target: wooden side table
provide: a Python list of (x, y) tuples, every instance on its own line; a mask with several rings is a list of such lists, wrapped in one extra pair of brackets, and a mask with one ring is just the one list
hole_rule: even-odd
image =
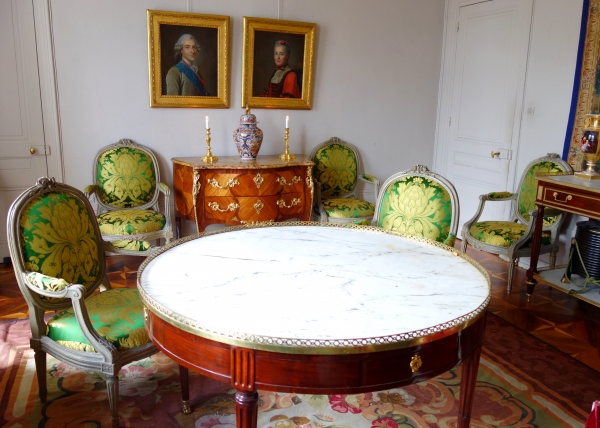
[(314, 191), (312, 172), (313, 163), (307, 155), (296, 155), (296, 160), (285, 162), (274, 156), (258, 156), (255, 161), (242, 162), (239, 157), (220, 157), (215, 164), (206, 164), (198, 157), (172, 158), (174, 179), (176, 235), (178, 239), (181, 235), (181, 220), (186, 219), (194, 221), (199, 232), (204, 231), (209, 224), (219, 224), (236, 225), (261, 221), (272, 221), (277, 222), (295, 218), (305, 221), (310, 220)]
[[(592, 219), (600, 219), (600, 180), (587, 180), (579, 178), (572, 174), (550, 176), (541, 175), (537, 177), (538, 183), (535, 202), (538, 207), (532, 242), (530, 266), (527, 272), (527, 294), (529, 302), (538, 280), (552, 287), (565, 292), (579, 289), (561, 281), (566, 267), (562, 266), (553, 269), (538, 270), (537, 265), (539, 258), (542, 225), (545, 208), (551, 208), (570, 213), (588, 217)], [(582, 294), (573, 294), (573, 296), (592, 304), (600, 307), (600, 298), (597, 287)]]

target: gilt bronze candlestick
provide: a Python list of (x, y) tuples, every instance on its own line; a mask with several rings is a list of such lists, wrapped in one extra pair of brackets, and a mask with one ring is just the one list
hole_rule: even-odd
[(210, 133), (210, 128), (206, 128), (206, 136), (207, 152), (206, 156), (202, 157), (201, 160), (205, 163), (210, 164), (215, 163), (218, 161), (218, 157), (212, 155), (211, 150), (210, 144), (211, 140)]
[(295, 155), (290, 153), (289, 152), (289, 129), (290, 128), (286, 127), (285, 132), (285, 138), (284, 136), (285, 142), (285, 152), (279, 156), (281, 160), (286, 161), (286, 162), (295, 159)]

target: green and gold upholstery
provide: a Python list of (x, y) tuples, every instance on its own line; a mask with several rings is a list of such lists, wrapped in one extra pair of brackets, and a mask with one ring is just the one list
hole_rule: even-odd
[[(517, 193), (505, 191), (501, 192), (493, 192), (480, 196), (480, 204), (475, 216), (463, 225), (461, 250), (465, 252), (468, 243), (475, 249), (506, 256), (509, 260), (509, 272), (507, 284), (507, 292), (511, 293), (512, 281), (516, 262), (520, 256), (529, 256), (532, 243), (531, 211), (538, 211), (535, 203), (538, 181), (536, 177), (539, 174), (551, 174), (568, 173), (572, 171), (571, 167), (556, 154), (549, 154), (531, 162), (526, 168), (521, 178)], [(543, 227), (541, 243), (541, 254), (550, 252), (550, 266), (554, 267), (558, 245), (558, 235), (560, 226), (565, 216), (544, 216), (543, 221)], [(486, 202), (494, 202), (513, 203), (510, 221), (479, 221), (484, 209)]]
[[(524, 236), (528, 226), (519, 223), (504, 221), (485, 221), (474, 223), (470, 229), (470, 235), (479, 241), (492, 245), (504, 247), (508, 247)], [(542, 245), (547, 245), (551, 244), (551, 233), (548, 231), (542, 231)], [(531, 237), (524, 245), (531, 248), (532, 239)]]
[[(538, 180), (535, 178), (537, 174), (552, 174), (561, 173), (565, 171), (564, 167), (554, 162), (548, 161), (544, 161), (535, 164), (528, 170), (523, 178), (517, 201), (518, 205), (518, 211), (521, 217), (528, 223), (530, 219), (530, 212), (533, 210), (537, 210), (535, 203)], [(544, 226), (548, 226), (557, 221), (558, 217), (554, 216), (555, 217), (544, 217)]]
[[(144, 326), (143, 306), (137, 289), (112, 289), (92, 296), (86, 300), (85, 304), (93, 327), (101, 336), (120, 350), (135, 348), (150, 342)], [(83, 333), (76, 318), (73, 308), (69, 308), (57, 314), (48, 322), (47, 333), (50, 338), (64, 346), (76, 350), (90, 352), (96, 352), (95, 348), (89, 342)]]
[[(8, 245), (19, 288), (27, 303), (30, 315), (29, 323), (31, 330), (30, 345), (34, 352), (39, 397), (42, 403), (47, 400), (47, 354), (70, 366), (103, 374), (107, 385), (112, 426), (119, 426), (118, 401), (119, 372), (123, 366), (150, 356), (158, 351), (149, 338), (145, 329), (143, 304), (137, 289), (112, 289), (106, 275), (105, 251), (108, 247), (99, 230), (92, 207), (86, 195), (71, 186), (58, 182), (53, 178), (42, 177), (14, 201), (8, 211)], [(55, 315), (48, 320), (50, 312)]]
[(373, 224), (384, 229), (399, 231), (406, 234), (420, 236), (453, 246), (456, 238), (456, 221), (457, 199), (452, 185), (440, 176), (429, 171), (426, 167), (420, 166), (420, 174), (417, 174), (419, 165), (411, 170), (397, 174), (386, 181), (382, 193), (378, 198), (377, 211)]
[[(48, 277), (61, 279), (69, 283), (78, 283), (87, 288), (94, 285), (99, 273), (98, 243), (92, 221), (82, 201), (67, 193), (49, 192), (31, 199), (25, 207), (20, 218), (20, 239), (26, 270), (44, 275), (30, 275), (33, 284), (42, 289), (48, 290), (57, 284), (50, 286), (51, 281)], [(41, 299), (56, 300), (42, 295)]]
[(315, 179), (321, 183), (321, 191), (323, 195), (330, 197), (335, 197), (352, 192), (356, 186), (357, 182), (357, 165), (356, 158), (352, 150), (345, 145), (341, 144), (329, 144), (317, 150), (313, 158), (315, 164), (313, 168)]
[(108, 150), (97, 158), (96, 183), (98, 187), (101, 200), (106, 204), (114, 207), (125, 208), (137, 207), (149, 203), (152, 199), (156, 190), (155, 166), (150, 156), (140, 149), (131, 147), (119, 147)]
[[(168, 243), (172, 235), (169, 212), (169, 197), (170, 191), (167, 185), (160, 182), (158, 167), (154, 154), (147, 148), (124, 138), (118, 143), (107, 146), (100, 150), (96, 157), (94, 173), (95, 184), (86, 187), (85, 192), (90, 196), (95, 195), (99, 206), (97, 220), (104, 239), (111, 242), (111, 251), (132, 254), (146, 255), (153, 245), (148, 240), (163, 238)], [(158, 210), (158, 193), (165, 194), (165, 205), (164, 214)], [(136, 235), (144, 235), (143, 239), (135, 239)]]
[(357, 199), (349, 198), (337, 198), (333, 199), (326, 199), (322, 201), (323, 206), (329, 218), (349, 218), (372, 217), (374, 213), (375, 205), (369, 202)]
[(361, 180), (376, 187), (379, 183), (374, 176), (366, 174), (359, 174), (359, 163), (356, 149), (348, 143), (334, 137), (315, 148), (311, 156), (314, 162), (313, 173), (318, 189), (316, 203), (321, 221), (329, 221), (348, 222), (359, 224), (366, 220), (370, 220), (373, 216), (375, 208), (374, 204), (357, 198), (357, 180)]

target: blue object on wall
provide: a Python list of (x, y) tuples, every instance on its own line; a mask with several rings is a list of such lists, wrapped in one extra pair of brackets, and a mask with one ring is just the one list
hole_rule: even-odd
[(565, 162), (568, 158), (568, 154), (574, 125), (574, 121), (580, 86), (582, 61), (586, 35), (587, 25), (587, 20), (589, 12), (589, 0), (583, 0), (582, 16), (578, 49), (572, 97), (571, 105), (563, 150), (562, 157)]

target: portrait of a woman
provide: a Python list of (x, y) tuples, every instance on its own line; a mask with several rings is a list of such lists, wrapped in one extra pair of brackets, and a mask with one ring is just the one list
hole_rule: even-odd
[(285, 39), (275, 41), (273, 54), (275, 66), (267, 86), (258, 96), (262, 97), (291, 98), (301, 98), (300, 77), (289, 65), (289, 60), (291, 52), (291, 48), (289, 44)]

